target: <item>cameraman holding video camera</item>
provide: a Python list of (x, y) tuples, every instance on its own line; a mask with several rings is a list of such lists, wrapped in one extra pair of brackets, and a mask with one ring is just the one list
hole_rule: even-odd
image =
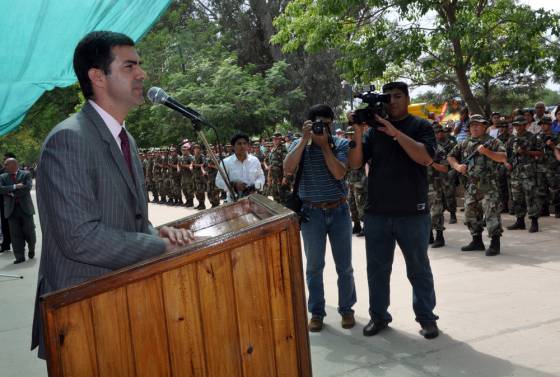
[(346, 196), (347, 188), (344, 179), (347, 169), (348, 140), (332, 136), (330, 129), (334, 119), (334, 111), (327, 105), (315, 105), (309, 109), (308, 119), (303, 126), (303, 136), (290, 145), (289, 152), (284, 161), (284, 173), (295, 174), (299, 169), (299, 184), (297, 188), (299, 197), (303, 201), (302, 210), (303, 217), (301, 228), (307, 262), (306, 269), (306, 279), (309, 292), (308, 309), (312, 316), (309, 325), (309, 331), (318, 332), (323, 328), (323, 317), (326, 316), (323, 279), (323, 271), (325, 263), (326, 239), (328, 235), (338, 277), (338, 310), (342, 317), (341, 324), (343, 328), (352, 328), (355, 324), (353, 306), (356, 302), (356, 295), (352, 264), (352, 224)]
[[(368, 196), (364, 216), (370, 313), (371, 320), (363, 329), (364, 336), (372, 336), (385, 329), (392, 320), (388, 310), (390, 299), (390, 279), (395, 247), (397, 242), (403, 253), (407, 269), (407, 276), (413, 287), (413, 308), (421, 328), (420, 334), (429, 339), (437, 337), (439, 332), (436, 322), (439, 317), (433, 313), (436, 303), (433, 277), (427, 252), (431, 227), (428, 200), (427, 166), (432, 166), (436, 148), (436, 142), (433, 129), (429, 122), (408, 113), (409, 96), (408, 85), (403, 82), (392, 82), (383, 86), (383, 94), (364, 93), (361, 98), (369, 104), (369, 108), (349, 113), (348, 118), (355, 128), (354, 141), (348, 159), (350, 168), (358, 168), (367, 162), (371, 167), (368, 179)], [(370, 127), (364, 138), (363, 127), (367, 123)], [(363, 116), (369, 109), (373, 110), (368, 118)], [(385, 108), (387, 113), (387, 119), (381, 116)]]

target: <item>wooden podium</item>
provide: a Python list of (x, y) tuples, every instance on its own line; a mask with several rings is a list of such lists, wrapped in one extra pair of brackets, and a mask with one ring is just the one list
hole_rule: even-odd
[(224, 377), (245, 376), (311, 376), (311, 366), (298, 220), (293, 212), (259, 195), (253, 195), (237, 202), (199, 213), (165, 225), (192, 229), (197, 239), (179, 252), (151, 259), (79, 285), (43, 296), (42, 302), (49, 376), (85, 377), (112, 376), (118, 377), (137, 376), (155, 377), (168, 376), (219, 376)]

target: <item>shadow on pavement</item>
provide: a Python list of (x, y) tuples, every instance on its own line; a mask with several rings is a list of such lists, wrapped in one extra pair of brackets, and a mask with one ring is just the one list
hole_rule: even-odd
[(395, 377), (412, 376), (425, 377), (430, 376), (453, 377), (504, 377), (508, 376), (545, 377), (557, 377), (555, 375), (518, 365), (513, 362), (480, 352), (467, 343), (453, 339), (449, 334), (442, 332), (438, 338), (430, 341), (424, 339), (419, 335), (406, 332), (391, 327), (376, 336), (366, 338), (362, 334), (362, 329), (367, 320), (360, 320), (352, 330), (346, 330), (327, 325), (321, 333), (310, 334), (314, 375), (322, 377), (337, 377), (388, 376)]

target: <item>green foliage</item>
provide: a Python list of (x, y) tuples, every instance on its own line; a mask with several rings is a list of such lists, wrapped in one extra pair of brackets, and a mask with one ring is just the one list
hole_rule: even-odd
[[(272, 130), (277, 123), (281, 123), (289, 117), (290, 109), (304, 98), (303, 91), (290, 82), (287, 76), (289, 65), (283, 61), (276, 62), (269, 68), (260, 73), (253, 65), (240, 66), (236, 54), (228, 51), (222, 43), (218, 30), (218, 26), (202, 19), (190, 19), (184, 26), (170, 30), (161, 28), (147, 36), (138, 46), (144, 62), (144, 67), (148, 74), (147, 87), (154, 85), (162, 87), (171, 95), (188, 106), (198, 111), (217, 128), (219, 138), (223, 141), (228, 139), (237, 130), (259, 135), (263, 132)], [(197, 138), (188, 120), (160, 105), (146, 104), (131, 113), (127, 119), (128, 128), (135, 136), (139, 145), (144, 147), (174, 143), (186, 137), (193, 139)], [(215, 133), (205, 129), (206, 136), (211, 142), (215, 141)], [(169, 23), (167, 19), (162, 19), (161, 24)], [(169, 17), (175, 17), (176, 13), (172, 11)]]
[[(341, 51), (338, 64), (347, 80), (359, 82), (405, 78), (417, 85), (435, 85), (440, 84), (454, 86), (472, 109), (478, 112), (488, 108), (492, 90), (503, 85), (513, 88), (532, 84), (542, 85), (544, 76), (560, 72), (558, 37), (560, 33), (560, 20), (557, 14), (542, 10), (534, 10), (513, 0), (478, 1), (420, 0), (293, 0), (274, 24), (279, 29), (272, 41), (283, 45), (283, 51), (292, 51), (302, 47), (313, 52), (335, 47)], [(484, 95), (477, 98), (476, 90)]]

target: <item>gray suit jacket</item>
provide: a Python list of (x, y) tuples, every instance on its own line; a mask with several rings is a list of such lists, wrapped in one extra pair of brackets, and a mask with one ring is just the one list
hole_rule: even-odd
[(128, 134), (132, 157), (133, 177), (129, 172), (123, 154), (103, 120), (90, 104), (86, 103), (81, 111), (56, 126), (47, 137), (43, 144), (37, 170), (37, 199), (42, 235), (42, 251), (39, 272), (32, 341), (32, 349), (39, 345), (39, 356), (44, 358), (42, 320), (38, 303), (39, 296), (49, 292), (72, 286), (115, 270), (161, 254), (165, 251), (165, 244), (148, 221), (148, 211), (142, 167), (137, 155), (137, 147), (132, 137)]
[(14, 182), (11, 175), (8, 173), (4, 173), (0, 175), (0, 193), (4, 198), (3, 202), (5, 219), (7, 219), (11, 216), (15, 206), (16, 200), (20, 202), (20, 207), (25, 214), (29, 216), (34, 216), (35, 212), (30, 192), (32, 187), (32, 178), (29, 172), (22, 170), (18, 170), (16, 173), (16, 179), (15, 183), (23, 183), (25, 187), (18, 189), (14, 189)]

